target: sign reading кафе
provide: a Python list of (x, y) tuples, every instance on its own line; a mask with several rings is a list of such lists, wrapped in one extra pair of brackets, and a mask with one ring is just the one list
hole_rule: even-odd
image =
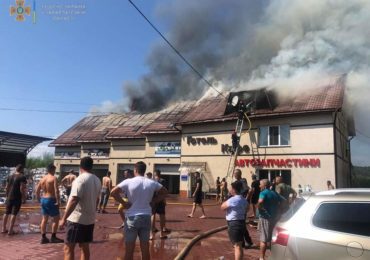
[(296, 158), (292, 159), (288, 158), (290, 159), (240, 159), (236, 160), (236, 167), (262, 167), (260, 168), (267, 167), (292, 168), (294, 167), (299, 168), (297, 167), (306, 168), (318, 168), (322, 165), (320, 159), (316, 158), (302, 159), (298, 159)]

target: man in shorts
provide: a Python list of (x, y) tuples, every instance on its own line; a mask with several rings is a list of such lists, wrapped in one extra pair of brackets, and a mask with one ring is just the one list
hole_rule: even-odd
[(202, 182), (199, 171), (195, 173), (196, 181), (196, 187), (194, 192), (192, 196), (194, 198), (193, 207), (191, 213), (187, 216), (190, 218), (192, 218), (196, 209), (196, 207), (198, 204), (202, 211), (202, 216), (199, 218), (203, 219), (206, 218), (206, 217), (203, 205), (202, 204)]
[[(156, 219), (156, 214), (158, 214), (160, 219), (160, 237), (161, 239), (165, 239), (168, 237), (164, 234), (170, 231), (165, 227), (166, 223), (165, 211), (166, 205), (166, 201), (164, 200), (153, 205), (152, 210), (152, 234), (150, 238), (153, 239), (154, 235), (158, 231), (155, 225)], [(165, 180), (161, 178), (161, 171), (157, 169), (157, 170), (154, 171), (154, 180), (161, 184), (164, 188), (166, 186), (165, 184)]]
[(257, 181), (257, 177), (254, 173), (252, 176), (251, 193), (251, 202), (253, 210), (253, 218), (256, 218), (256, 207), (258, 203), (260, 191), (260, 183), (258, 179)]
[(60, 222), (60, 227), (63, 228), (67, 223), (64, 251), (64, 260), (74, 260), (74, 253), (75, 245), (78, 243), (81, 250), (81, 259), (90, 259), (90, 254), (89, 245), (93, 240), (93, 236), (96, 212), (96, 208), (99, 200), (99, 196), (101, 188), (101, 183), (98, 177), (91, 173), (93, 166), (93, 159), (89, 157), (85, 157), (81, 159), (80, 166), (80, 174), (73, 183), (70, 196), (67, 205), (64, 215)]
[[(135, 177), (130, 179), (126, 179), (119, 184), (112, 190), (111, 194), (117, 202), (123, 204), (127, 209), (125, 218), (124, 235), (126, 248), (125, 253), (125, 260), (129, 260), (133, 259), (135, 244), (137, 237), (140, 239), (141, 259), (146, 260), (150, 260), (149, 242), (151, 227), (151, 205), (163, 200), (167, 194), (167, 190), (159, 183), (145, 177), (146, 165), (144, 162), (139, 162), (135, 164), (134, 173)], [(120, 195), (122, 192), (126, 194), (129, 202), (125, 203)]]
[(216, 201), (218, 202), (220, 200), (221, 196), (221, 186), (220, 177), (217, 177), (216, 182)]
[(73, 170), (71, 170), (68, 175), (67, 175), (62, 179), (61, 184), (65, 187), (67, 196), (69, 198), (71, 192), (72, 184), (75, 180), (76, 179), (76, 175), (75, 175)]
[[(99, 206), (98, 213), (102, 212), (103, 214), (107, 213), (105, 210), (109, 199), (110, 193), (112, 189), (112, 181), (110, 177), (112, 172), (108, 171), (106, 176), (103, 177), (102, 183), (101, 196)], [(103, 206), (103, 210), (102, 208)]]
[[(60, 198), (57, 180), (58, 179), (54, 176), (56, 168), (53, 164), (48, 164), (47, 169), (48, 173), (41, 179), (36, 189), (36, 196), (37, 200), (41, 201), (42, 219), (40, 227), (42, 236), (41, 240), (41, 244), (52, 243), (61, 243), (64, 241), (56, 237), (56, 233), (57, 231), (60, 218), (59, 207)], [(52, 231), (52, 235), (50, 241), (46, 236), (46, 228), (49, 216), (53, 218)], [(43, 193), (41, 200), (40, 199), (40, 195), (42, 189)]]
[(241, 181), (236, 181), (231, 184), (231, 189), (230, 194), (231, 192), (232, 197), (230, 198), (221, 205), (221, 209), (226, 211), (226, 217), (228, 228), (229, 239), (234, 246), (234, 254), (236, 260), (243, 260), (243, 252), (244, 236), (246, 227), (245, 223), (246, 219), (245, 213), (247, 209), (247, 201), (241, 194), (243, 188)]
[(258, 207), (260, 215), (259, 229), (260, 231), (260, 259), (265, 259), (265, 255), (267, 247), (269, 246), (271, 242), (273, 229), (276, 223), (278, 214), (279, 206), (283, 199), (275, 192), (269, 189), (271, 184), (268, 179), (264, 179), (260, 181), (260, 187), (261, 191), (259, 197)]
[[(247, 201), (248, 201), (249, 189), (249, 187), (245, 178), (242, 178), (242, 173), (240, 169), (235, 169), (234, 172), (234, 177), (236, 181), (236, 182), (240, 182), (241, 188), (240, 195)], [(247, 227), (243, 230), (245, 231), (244, 236), (245, 243), (243, 243), (243, 247), (244, 246), (247, 248), (249, 248), (253, 246), (253, 242), (248, 230)], [(247, 203), (247, 207), (245, 213), (245, 218), (247, 221), (247, 215), (249, 206)]]
[[(124, 210), (125, 212), (125, 207), (124, 205), (120, 203), (118, 207), (118, 212), (122, 220), (122, 226), (121, 224), (120, 228), (124, 228), (125, 216)], [(134, 177), (133, 172), (131, 170), (127, 169), (128, 170), (124, 170), (124, 176), (123, 180)], [(122, 198), (125, 203), (129, 202), (128, 201), (126, 193), (125, 195), (124, 193)]]
[[(17, 215), (20, 210), (21, 206), (23, 200), (25, 200), (26, 194), (26, 188), (27, 180), (25, 176), (23, 175), (24, 167), (23, 165), (17, 165), (16, 172), (8, 177), (6, 185), (6, 209), (3, 220), (3, 225), (1, 233), (8, 233), (8, 235), (12, 235), (16, 233), (13, 230), (14, 225)], [(10, 223), (8, 231), (7, 229), (7, 223), (10, 214)]]

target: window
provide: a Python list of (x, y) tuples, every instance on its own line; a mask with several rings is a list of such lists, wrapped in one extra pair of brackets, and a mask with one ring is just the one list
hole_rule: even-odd
[(325, 203), (320, 206), (313, 218), (313, 224), (317, 227), (330, 230), (353, 234), (366, 236), (370, 236), (370, 203), (350, 202), (352, 203)]
[(281, 125), (279, 126), (266, 126), (260, 127), (259, 132), (259, 146), (286, 146), (290, 145), (290, 126), (288, 125)]
[(283, 182), (289, 185), (291, 185), (291, 171), (289, 170), (258, 170), (258, 175), (260, 180), (263, 179), (268, 179), (271, 183), (277, 176), (281, 176), (283, 180)]

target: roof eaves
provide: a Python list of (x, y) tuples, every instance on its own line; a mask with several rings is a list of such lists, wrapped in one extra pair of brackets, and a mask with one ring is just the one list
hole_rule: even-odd
[(176, 130), (160, 130), (156, 131), (152, 130), (154, 131), (146, 131), (141, 133), (146, 134), (160, 134), (175, 133), (180, 133), (180, 131)]

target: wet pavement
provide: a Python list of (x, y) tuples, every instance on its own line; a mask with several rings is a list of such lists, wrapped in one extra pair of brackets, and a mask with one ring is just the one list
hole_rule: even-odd
[[(168, 239), (160, 239), (158, 232), (150, 244), (152, 259), (173, 259), (184, 247), (191, 239), (200, 233), (226, 224), (224, 214), (214, 202), (215, 201), (205, 200), (207, 219), (199, 219), (200, 211), (197, 211), (194, 218), (187, 217), (191, 209), (191, 201), (187, 199), (181, 199), (173, 196), (168, 202), (167, 210), (167, 227), (172, 231), (168, 235)], [(38, 209), (30, 209), (22, 210), (16, 221), (15, 230), (21, 233), (11, 236), (0, 234), (0, 260), (25, 259), (63, 259), (63, 244), (52, 244), (40, 245), (39, 225), (41, 217)], [(125, 248), (123, 240), (123, 231), (118, 227), (122, 224), (119, 216), (116, 212), (116, 208), (111, 204), (107, 210), (109, 214), (97, 214), (94, 236), (94, 241), (91, 245), (91, 259), (123, 259), (124, 252)], [(233, 259), (233, 249), (228, 239), (226, 231), (222, 231), (211, 236), (199, 242), (195, 245), (186, 259), (218, 259), (223, 256), (226, 259)], [(256, 259), (258, 255), (258, 249), (248, 250), (244, 250), (247, 255), (245, 259)], [(135, 251), (135, 259), (140, 259), (138, 242)], [(257, 233), (254, 229), (250, 229), (252, 237), (256, 240)], [(64, 238), (64, 231), (59, 231), (57, 236)], [(76, 260), (79, 256), (78, 247), (76, 247)], [(3, 209), (0, 208), (0, 214), (3, 215)], [(156, 226), (159, 227), (158, 221)]]

